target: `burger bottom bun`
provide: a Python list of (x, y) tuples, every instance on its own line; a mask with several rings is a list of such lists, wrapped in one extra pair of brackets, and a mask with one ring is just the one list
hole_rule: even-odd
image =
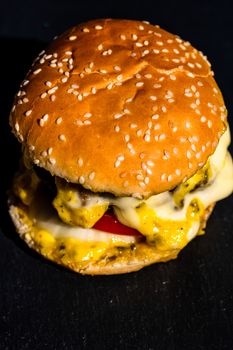
[[(87, 262), (86, 265), (82, 266), (73, 259), (71, 257), (67, 258), (66, 254), (61, 255), (53, 254), (56, 250), (58, 245), (56, 238), (54, 243), (51, 247), (51, 254), (48, 255), (43, 249), (43, 246), (39, 245), (34, 239), (34, 232), (38, 229), (30, 217), (29, 212), (29, 208), (24, 205), (15, 197), (11, 195), (9, 202), (9, 212), (17, 231), (22, 239), (26, 242), (29, 247), (35, 250), (46, 258), (74, 271), (82, 274), (97, 275), (106, 275), (127, 273), (140, 270), (144, 267), (157, 262), (164, 262), (176, 258), (181, 249), (167, 250), (164, 251), (158, 250), (154, 247), (149, 245), (144, 242), (136, 243), (136, 248), (132, 250), (130, 248), (122, 251), (120, 254), (112, 259), (112, 257), (105, 257), (95, 262)], [(200, 230), (205, 228), (207, 220), (213, 210), (215, 203), (206, 209), (202, 218)]]

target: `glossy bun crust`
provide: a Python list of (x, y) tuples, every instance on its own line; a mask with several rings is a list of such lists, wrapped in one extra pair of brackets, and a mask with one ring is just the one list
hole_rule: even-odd
[[(145, 243), (137, 243), (134, 251), (129, 249), (124, 251), (113, 260), (105, 258), (95, 262), (87, 262), (84, 266), (80, 267), (80, 265), (76, 263), (74, 259), (67, 254), (57, 255), (56, 251), (58, 243), (55, 241), (51, 246), (50, 255), (47, 256), (42, 246), (38, 245), (34, 240), (34, 232), (36, 228), (30, 220), (29, 217), (28, 208), (14, 198), (10, 198), (10, 214), (16, 228), (20, 236), (27, 244), (31, 248), (35, 250), (46, 258), (61, 265), (81, 274), (98, 275), (106, 275), (127, 273), (140, 270), (144, 267), (157, 262), (165, 262), (176, 258), (180, 250), (178, 249), (162, 251), (157, 250), (156, 248)], [(201, 229), (205, 228), (208, 218), (213, 210), (214, 204), (206, 209), (201, 222)]]
[(117, 195), (145, 197), (172, 189), (185, 179), (193, 175), (207, 160), (214, 151), (221, 136), (225, 129), (226, 111), (221, 93), (213, 78), (209, 63), (203, 55), (189, 44), (178, 37), (150, 24), (137, 21), (104, 19), (88, 22), (72, 28), (54, 40), (46, 50), (39, 55), (22, 84), (16, 97), (10, 120), (13, 131), (23, 146), (25, 157), (54, 174), (74, 183), (79, 183), (93, 191), (113, 193)]

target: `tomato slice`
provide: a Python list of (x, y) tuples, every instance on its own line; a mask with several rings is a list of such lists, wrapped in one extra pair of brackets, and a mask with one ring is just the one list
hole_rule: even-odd
[(128, 235), (132, 236), (143, 237), (143, 235), (138, 231), (119, 222), (115, 215), (113, 213), (107, 212), (97, 221), (93, 227), (94, 229), (99, 230), (110, 233), (118, 234), (123, 235)]

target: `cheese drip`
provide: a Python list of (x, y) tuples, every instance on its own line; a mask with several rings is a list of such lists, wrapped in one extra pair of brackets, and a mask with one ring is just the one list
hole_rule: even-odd
[[(208, 175), (208, 183), (203, 186), (196, 188), (193, 192), (185, 193), (183, 200), (182, 206), (178, 207), (172, 192), (165, 192), (151, 197), (145, 200), (141, 200), (131, 197), (123, 197), (103, 196), (95, 194), (88, 199), (82, 207), (90, 209), (94, 205), (105, 204), (112, 205), (119, 221), (128, 226), (135, 228), (146, 236), (148, 243), (154, 245), (160, 250), (181, 249), (198, 233), (204, 212), (207, 207), (217, 201), (229, 195), (233, 190), (233, 168), (231, 156), (227, 152), (227, 148), (230, 142), (230, 133), (228, 128), (224, 135), (222, 136), (215, 152), (208, 160), (210, 171)], [(105, 248), (115, 246), (129, 246), (135, 243), (136, 239), (132, 237), (109, 234), (95, 229), (68, 225), (59, 220), (55, 212), (50, 209), (44, 213), (41, 209), (45, 204), (38, 204), (37, 198), (30, 206), (30, 216), (36, 219), (36, 225), (42, 232), (46, 232), (57, 240), (60, 239), (70, 238), (74, 239), (82, 245), (86, 241), (90, 250), (93, 242), (100, 242), (106, 244)], [(80, 202), (79, 194), (74, 185), (71, 185), (69, 189), (76, 193), (74, 197), (72, 194), (72, 202), (66, 207), (70, 210), (80, 208)], [(20, 197), (20, 190), (18, 189), (16, 194)], [(22, 193), (25, 198), (25, 188)], [(14, 185), (17, 187), (17, 178)], [(33, 191), (30, 187), (28, 191)], [(19, 181), (18, 186), (22, 185)], [(40, 234), (37, 239), (40, 240)]]

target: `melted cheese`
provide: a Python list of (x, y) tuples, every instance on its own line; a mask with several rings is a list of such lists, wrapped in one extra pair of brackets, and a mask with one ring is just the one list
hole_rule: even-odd
[[(199, 232), (201, 220), (205, 209), (211, 204), (229, 195), (233, 190), (233, 166), (230, 154), (226, 152), (230, 141), (230, 134), (228, 129), (221, 139), (215, 153), (208, 159), (211, 169), (211, 173), (208, 184), (189, 193), (185, 193), (182, 207), (178, 207), (174, 200), (174, 195), (170, 192), (165, 192), (151, 197), (146, 200), (141, 200), (130, 197), (108, 197), (95, 194), (90, 199), (84, 206), (86, 208), (90, 208), (97, 204), (108, 203), (113, 206), (118, 219), (125, 225), (135, 228), (145, 235), (149, 244), (156, 245), (156, 249), (163, 251), (182, 248)], [(38, 229), (35, 234), (34, 240), (41, 246), (46, 246), (46, 254), (49, 254), (50, 248), (54, 240), (69, 247), (70, 254), (76, 254), (78, 260), (93, 259), (103, 255), (109, 249), (114, 249), (117, 247), (128, 247), (136, 242), (136, 238), (129, 236), (111, 234), (90, 228), (72, 227), (62, 222), (58, 218), (50, 206), (45, 206), (46, 200), (42, 205), (36, 198), (30, 206), (30, 215)], [(79, 202), (79, 198), (76, 198), (70, 202), (69, 210), (76, 209), (82, 207)], [(73, 246), (77, 247), (73, 250)]]

